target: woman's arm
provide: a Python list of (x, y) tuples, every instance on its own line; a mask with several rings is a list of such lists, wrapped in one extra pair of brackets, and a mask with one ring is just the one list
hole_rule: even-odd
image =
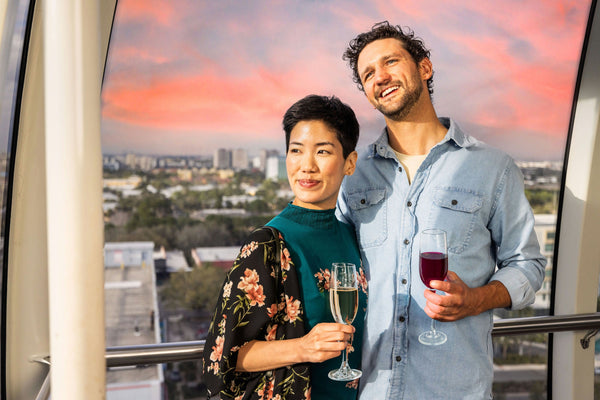
[(301, 338), (282, 340), (265, 341), (255, 340), (248, 342), (239, 349), (236, 367), (237, 371), (251, 372), (264, 371), (299, 363), (311, 362), (318, 363), (339, 356), (346, 347), (355, 328), (350, 325), (335, 323), (319, 323), (310, 332)]

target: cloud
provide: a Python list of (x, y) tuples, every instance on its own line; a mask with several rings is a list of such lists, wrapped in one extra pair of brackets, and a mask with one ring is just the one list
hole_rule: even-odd
[[(435, 70), (435, 104), (440, 115), (450, 115), (492, 135), (508, 132), (531, 134), (534, 141), (553, 136), (552, 145), (558, 145), (566, 135), (576, 69), (589, 6), (577, 0), (544, 2), (511, 0), (494, 2), (448, 0), (442, 3), (432, 0), (413, 2), (381, 0), (371, 1), (283, 2), (257, 1), (248, 3), (226, 0), (220, 2), (120, 0), (103, 93), (103, 117), (106, 127), (119, 127), (123, 139), (143, 146), (144, 134), (129, 138), (130, 132), (148, 132), (158, 136), (162, 132), (194, 133), (194, 139), (214, 143), (212, 135), (234, 141), (249, 143), (254, 139), (279, 141), (281, 116), (290, 104), (308, 93), (335, 94), (354, 108), (363, 127), (370, 129), (382, 125), (381, 116), (370, 108), (363, 95), (355, 87), (341, 55), (349, 40), (381, 20), (412, 27), (430, 46)], [(175, 148), (175, 140), (164, 142), (165, 148)], [(506, 150), (513, 144), (500, 141)], [(369, 131), (364, 137), (377, 135)]]

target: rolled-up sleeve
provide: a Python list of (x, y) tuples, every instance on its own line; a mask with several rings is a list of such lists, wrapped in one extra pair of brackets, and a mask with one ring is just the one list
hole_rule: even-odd
[(541, 253), (535, 230), (535, 221), (533, 213), (524, 192), (523, 182), (521, 173), (517, 166), (511, 161), (507, 165), (496, 193), (495, 202), (489, 228), (496, 246), (497, 262), (497, 270), (490, 280), (495, 280), (501, 282), (509, 292), (511, 299), (511, 309), (518, 310), (535, 303), (535, 292), (541, 288), (545, 274), (546, 259)]

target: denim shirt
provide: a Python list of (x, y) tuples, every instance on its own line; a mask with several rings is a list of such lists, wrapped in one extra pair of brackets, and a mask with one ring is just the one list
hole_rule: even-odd
[(511, 309), (520, 309), (532, 304), (544, 278), (545, 258), (541, 255), (534, 229), (534, 216), (524, 193), (521, 172), (508, 155), (464, 134), (454, 122), (446, 118), (439, 119), (449, 129), (444, 139), (433, 147), (417, 171), (411, 184), (389, 144), (386, 128), (377, 141), (360, 153), (355, 174), (345, 178), (338, 201), (338, 218), (353, 225), (357, 235), (370, 290), (363, 342), (362, 377), (360, 383), (360, 400), (401, 399), (491, 399), (493, 372), (491, 331), (493, 326), (492, 310), (454, 322), (436, 322), (436, 328), (447, 334), (448, 342), (439, 346), (425, 346), (418, 342), (418, 334), (429, 329), (432, 320), (423, 312), (425, 285), (421, 282), (419, 272), (419, 232), (429, 228), (439, 228), (447, 231), (449, 266), (470, 288), (482, 286), (493, 280), (501, 281), (508, 290), (512, 301)]

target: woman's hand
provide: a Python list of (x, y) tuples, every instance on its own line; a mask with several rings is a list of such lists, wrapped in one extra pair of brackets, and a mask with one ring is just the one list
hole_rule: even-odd
[(247, 343), (240, 348), (235, 370), (251, 372), (268, 370), (299, 363), (309, 362), (318, 363), (339, 356), (346, 348), (355, 329), (350, 325), (335, 323), (319, 323), (309, 333), (300, 338), (268, 341), (256, 340)]
[(346, 347), (351, 338), (355, 330), (354, 326), (337, 323), (319, 323), (307, 334), (299, 339), (301, 362), (309, 362), (318, 363), (339, 356)]

